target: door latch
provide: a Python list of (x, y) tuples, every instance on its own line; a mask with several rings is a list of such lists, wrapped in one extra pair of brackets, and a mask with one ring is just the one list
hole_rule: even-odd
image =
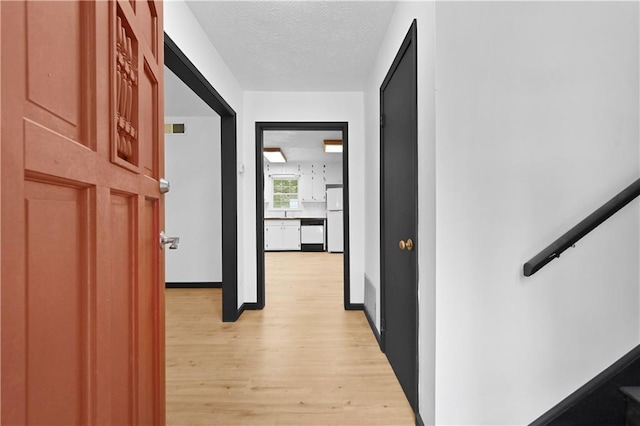
[(159, 189), (161, 193), (168, 193), (170, 190), (170, 182), (167, 180), (163, 178), (160, 178), (159, 183)]
[(169, 249), (177, 249), (178, 247), (180, 238), (178, 237), (170, 237), (166, 235), (165, 234), (163, 230), (160, 234), (160, 244), (161, 248), (164, 248), (164, 245), (170, 244)]

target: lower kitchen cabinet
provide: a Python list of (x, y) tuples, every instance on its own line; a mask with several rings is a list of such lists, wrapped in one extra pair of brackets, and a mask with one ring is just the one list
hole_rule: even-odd
[(301, 249), (300, 238), (300, 220), (264, 220), (264, 235), (265, 251), (295, 251)]

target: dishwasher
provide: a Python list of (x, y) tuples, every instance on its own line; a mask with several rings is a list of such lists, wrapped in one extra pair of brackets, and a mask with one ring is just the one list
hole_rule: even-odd
[(325, 251), (324, 224), (324, 219), (301, 219), (301, 251)]

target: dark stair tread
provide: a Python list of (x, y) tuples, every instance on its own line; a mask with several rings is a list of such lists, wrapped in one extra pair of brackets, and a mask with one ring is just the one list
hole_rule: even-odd
[(640, 386), (625, 386), (619, 388), (622, 393), (630, 400), (632, 400), (636, 402), (636, 403), (640, 403)]
[(626, 422), (625, 425), (628, 426), (640, 426), (640, 386), (626, 386), (618, 388), (626, 397), (627, 401), (625, 415)]

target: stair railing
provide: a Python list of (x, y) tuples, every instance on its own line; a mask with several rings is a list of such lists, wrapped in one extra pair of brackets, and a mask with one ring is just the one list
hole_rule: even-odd
[(525, 276), (531, 276), (551, 261), (559, 257), (567, 249), (575, 245), (575, 243), (633, 200), (640, 195), (640, 179), (638, 179), (571, 229), (524, 264), (523, 268)]

